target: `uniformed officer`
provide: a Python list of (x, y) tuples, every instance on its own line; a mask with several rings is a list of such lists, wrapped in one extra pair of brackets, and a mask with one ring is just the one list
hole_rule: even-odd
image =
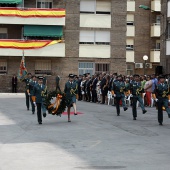
[(71, 122), (70, 115), (70, 110), (73, 105), (74, 113), (74, 115), (77, 115), (76, 104), (76, 97), (78, 90), (78, 86), (76, 82), (74, 80), (74, 76), (73, 74), (69, 74), (69, 81), (66, 82), (64, 91), (66, 95), (67, 100), (67, 104), (68, 110), (67, 109), (68, 117), (68, 122)]
[(35, 112), (35, 104), (34, 106), (32, 98), (33, 94), (33, 89), (34, 87), (37, 83), (36, 76), (32, 76), (32, 80), (30, 82), (28, 87), (27, 92), (30, 97), (30, 100), (32, 108), (32, 114), (36, 113)]
[(118, 76), (117, 77), (117, 81), (113, 82), (112, 89), (112, 94), (116, 100), (116, 104), (117, 116), (121, 115), (120, 114), (120, 100), (122, 101), (122, 105), (124, 109), (125, 112), (128, 108), (126, 107), (125, 100), (125, 93), (126, 89), (125, 84), (122, 80), (122, 76), (120, 75)]
[[(33, 94), (32, 99), (35, 106), (37, 106), (37, 113), (38, 123), (41, 124), (42, 124), (42, 116), (41, 111), (43, 99), (43, 94), (46, 93), (46, 87), (47, 86), (43, 85), (43, 77), (38, 77), (38, 83), (34, 86), (33, 90)], [(45, 117), (44, 114), (43, 116)]]
[(130, 85), (130, 89), (132, 96), (132, 105), (133, 119), (136, 120), (137, 114), (137, 110), (136, 106), (138, 100), (139, 101), (141, 109), (142, 109), (144, 115), (147, 111), (145, 109), (144, 104), (142, 98), (143, 89), (141, 84), (139, 75), (135, 74), (137, 75), (134, 75), (134, 80)]
[(29, 89), (29, 84), (31, 81), (32, 74), (30, 73), (28, 73), (27, 76), (28, 77), (24, 79), (25, 85), (26, 83), (25, 90), (26, 104), (27, 110), (29, 110), (30, 98), (30, 97), (27, 90)]
[(167, 114), (168, 112), (168, 116), (170, 119), (170, 108), (168, 107), (168, 103), (170, 103), (170, 86), (166, 83), (165, 82), (165, 78), (162, 74), (160, 77), (159, 75), (159, 85), (158, 83), (153, 93), (153, 95), (152, 95), (157, 104), (158, 110), (158, 119), (159, 125), (162, 125), (163, 121), (163, 112), (162, 107), (164, 106), (166, 110)]

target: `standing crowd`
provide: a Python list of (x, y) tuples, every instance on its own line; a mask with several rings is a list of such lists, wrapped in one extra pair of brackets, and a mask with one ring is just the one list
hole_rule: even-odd
[(169, 119), (170, 117), (170, 111), (169, 107), (170, 99), (170, 75), (161, 75), (156, 77), (155, 74), (142, 76), (136, 75), (127, 76), (117, 75), (116, 73), (112, 74), (107, 74), (104, 72), (100, 74), (95, 74), (92, 76), (88, 73), (75, 78), (77, 82), (78, 86), (78, 100), (81, 100), (89, 102), (104, 104), (108, 104), (110, 101), (110, 99), (114, 99), (114, 104), (116, 107), (118, 117), (120, 114), (120, 106), (121, 104), (125, 112), (129, 108), (126, 106), (128, 100), (132, 108), (133, 119), (136, 120), (137, 114), (137, 110), (136, 108), (139, 103), (143, 113), (144, 114), (148, 111), (144, 108), (147, 106), (148, 107), (156, 106), (158, 110), (158, 121), (161, 126), (163, 122), (163, 116), (162, 111), (163, 113), (164, 108), (168, 114)]

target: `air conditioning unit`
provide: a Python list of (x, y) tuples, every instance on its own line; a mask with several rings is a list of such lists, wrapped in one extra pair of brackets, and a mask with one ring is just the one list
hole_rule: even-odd
[(145, 66), (145, 68), (152, 68), (152, 63), (146, 63)]
[(143, 63), (135, 63), (135, 68), (143, 68)]

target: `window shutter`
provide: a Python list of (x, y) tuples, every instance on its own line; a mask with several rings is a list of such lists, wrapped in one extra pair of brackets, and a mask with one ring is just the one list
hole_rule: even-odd
[(95, 0), (81, 0), (80, 3), (80, 11), (83, 12), (95, 12)]
[(134, 22), (134, 14), (127, 14), (127, 22)]
[(134, 45), (134, 39), (126, 39), (126, 45)]
[(81, 29), (80, 34), (80, 42), (93, 42), (94, 44), (94, 31), (82, 31)]
[(111, 12), (111, 1), (109, 0), (96, 0), (96, 11), (105, 12)]
[(95, 42), (109, 42), (110, 44), (110, 31), (96, 31), (95, 34)]

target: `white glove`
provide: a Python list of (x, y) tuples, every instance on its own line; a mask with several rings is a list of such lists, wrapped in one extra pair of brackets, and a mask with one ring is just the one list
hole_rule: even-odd
[(33, 102), (33, 103), (36, 108), (36, 102)]
[(112, 95), (115, 97), (116, 97), (116, 94)]
[(167, 101), (170, 103), (170, 100)]
[(155, 101), (157, 102), (158, 100), (156, 97)]
[(27, 94), (30, 96), (30, 93)]

